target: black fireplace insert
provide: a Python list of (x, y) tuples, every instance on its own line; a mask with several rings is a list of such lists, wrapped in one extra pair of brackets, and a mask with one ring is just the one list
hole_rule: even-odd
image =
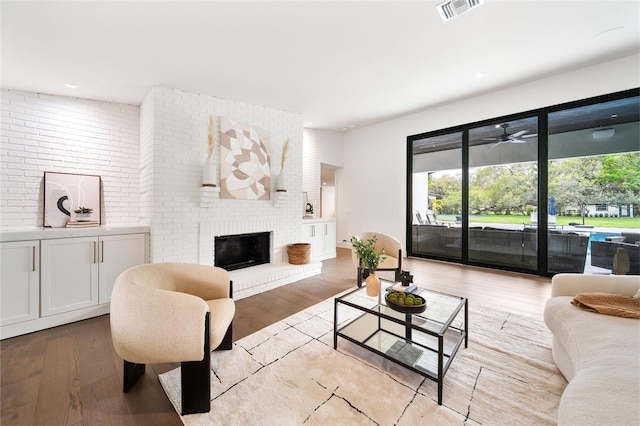
[(235, 235), (230, 235), (215, 237), (215, 248), (214, 252), (215, 258), (215, 266), (223, 268), (229, 271), (250, 267), (270, 262), (270, 232), (264, 232), (260, 233), (255, 233)]

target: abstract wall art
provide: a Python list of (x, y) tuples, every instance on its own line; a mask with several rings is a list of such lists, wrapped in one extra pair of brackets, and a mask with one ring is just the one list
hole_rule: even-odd
[(220, 123), (221, 140), (220, 149), (220, 156), (221, 198), (230, 199), (243, 199), (270, 200), (271, 173), (270, 168), (270, 136), (269, 132), (258, 127), (232, 121), (221, 116)]
[(64, 227), (68, 221), (74, 217), (73, 211), (80, 207), (91, 208), (92, 212), (89, 220), (99, 222), (101, 221), (101, 176), (48, 172), (44, 172), (44, 220), (43, 226), (48, 227)]

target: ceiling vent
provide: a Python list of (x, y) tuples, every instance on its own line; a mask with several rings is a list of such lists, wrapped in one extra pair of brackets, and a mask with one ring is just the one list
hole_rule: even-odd
[(485, 0), (448, 0), (436, 6), (440, 15), (444, 22), (446, 22), (474, 8), (483, 4)]

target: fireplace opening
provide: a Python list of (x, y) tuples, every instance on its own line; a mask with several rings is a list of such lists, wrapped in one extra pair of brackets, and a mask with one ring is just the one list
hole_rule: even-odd
[(215, 237), (214, 262), (215, 266), (223, 268), (229, 271), (250, 267), (270, 262), (270, 232), (257, 233), (234, 235)]

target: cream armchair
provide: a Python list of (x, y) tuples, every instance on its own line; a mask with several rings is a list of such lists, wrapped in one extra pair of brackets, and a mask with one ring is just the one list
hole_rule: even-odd
[[(386, 259), (380, 263), (378, 270), (388, 271), (395, 270), (395, 279), (399, 281), (399, 274), (401, 273), (402, 261), (402, 246), (400, 242), (394, 238), (385, 234), (374, 232), (364, 232), (355, 236), (363, 240), (368, 240), (375, 236), (376, 236), (376, 242), (375, 247), (376, 251), (384, 250)], [(358, 287), (362, 287), (362, 283), (368, 274), (368, 271), (362, 270), (356, 251), (352, 247), (352, 262), (358, 267), (357, 278), (357, 283)]]
[(127, 392), (144, 373), (146, 364), (176, 362), (181, 362), (182, 400), (182, 414), (208, 412), (210, 408), (210, 350), (232, 348), (232, 322), (235, 312), (235, 305), (232, 296), (232, 284), (227, 271), (221, 268), (202, 265), (181, 263), (159, 263), (134, 266), (118, 276), (112, 294), (110, 313), (111, 333), (115, 350), (124, 361), (123, 391)]

